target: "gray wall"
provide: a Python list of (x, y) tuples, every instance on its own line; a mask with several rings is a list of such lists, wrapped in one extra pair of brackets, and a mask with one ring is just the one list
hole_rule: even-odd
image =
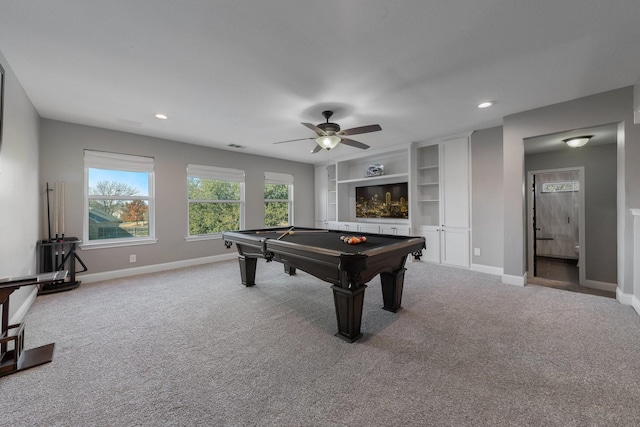
[(616, 143), (596, 146), (586, 146), (579, 149), (574, 149), (527, 155), (525, 159), (525, 171), (529, 171), (584, 166), (585, 182), (585, 252), (586, 262), (584, 266), (587, 280), (611, 283), (617, 283), (617, 264), (616, 260), (617, 246), (616, 188), (617, 152)]
[[(64, 181), (66, 196), (66, 235), (82, 238), (83, 210), (83, 149), (108, 151), (126, 154), (151, 156), (155, 158), (156, 234), (157, 244), (127, 247), (80, 250), (79, 254), (89, 268), (88, 274), (191, 259), (229, 253), (221, 239), (187, 242), (187, 219), (186, 168), (189, 163), (233, 168), (245, 170), (246, 228), (264, 228), (263, 214), (264, 198), (264, 171), (289, 173), (294, 175), (294, 224), (300, 226), (314, 226), (314, 165), (186, 144), (179, 142), (50, 120), (42, 120), (41, 125), (40, 173), (42, 186), (46, 182)], [(129, 263), (130, 254), (135, 254), (138, 261), (134, 264)]]
[[(39, 117), (2, 53), (0, 53), (0, 61), (5, 71), (4, 115), (2, 146), (0, 148), (0, 231), (3, 243), (0, 247), (0, 277), (26, 275), (35, 273), (36, 265), (36, 243), (38, 239), (39, 200), (40, 194), (38, 186), (38, 139)], [(10, 301), (10, 318), (14, 315), (32, 291), (34, 287), (23, 287), (12, 294)]]
[(631, 295), (633, 291), (633, 219), (629, 209), (640, 207), (640, 168), (636, 165), (640, 164), (640, 126), (633, 125), (633, 86), (611, 91), (504, 117), (503, 164), (504, 172), (504, 271), (507, 276), (523, 277), (526, 267), (525, 254), (526, 230), (524, 194), (525, 171), (524, 166), (524, 138), (556, 133), (570, 130), (614, 123), (619, 123), (618, 152), (617, 216), (618, 256), (618, 287), (623, 293)]
[(481, 256), (472, 255), (472, 264), (503, 268), (503, 213), (503, 179), (502, 148), (503, 132), (502, 127), (495, 127), (473, 132), (471, 136), (472, 200), (472, 248), (479, 248)]

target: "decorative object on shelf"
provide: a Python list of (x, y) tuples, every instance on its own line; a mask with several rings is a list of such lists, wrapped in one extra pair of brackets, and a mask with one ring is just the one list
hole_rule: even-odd
[(373, 177), (380, 176), (384, 174), (384, 165), (382, 164), (372, 164), (368, 166), (366, 176), (369, 177)]

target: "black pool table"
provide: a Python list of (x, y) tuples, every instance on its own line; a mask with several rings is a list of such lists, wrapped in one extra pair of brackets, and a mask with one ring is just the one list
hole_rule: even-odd
[[(349, 233), (342, 231), (295, 227), (266, 229), (224, 232), (223, 237), (227, 249), (235, 242), (237, 249), (242, 283), (247, 287), (255, 285), (256, 264), (258, 258), (264, 258), (267, 262), (276, 261), (283, 263), (286, 274), (293, 274), (299, 269), (332, 284), (338, 328), (337, 336), (349, 342), (354, 342), (362, 336), (360, 329), (366, 284), (380, 273), (383, 297), (383, 309), (394, 312), (400, 308), (401, 304), (406, 259), (410, 253), (418, 260), (425, 245), (425, 237), (415, 237), (362, 233)], [(340, 236), (366, 236), (366, 241), (353, 245), (342, 242)]]

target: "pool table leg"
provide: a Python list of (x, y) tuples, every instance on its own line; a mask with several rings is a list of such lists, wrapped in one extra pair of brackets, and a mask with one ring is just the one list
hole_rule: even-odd
[(284, 263), (284, 270), (287, 275), (295, 275), (296, 273), (296, 268), (291, 266), (290, 264)]
[(344, 288), (336, 285), (332, 285), (338, 327), (338, 331), (335, 335), (340, 338), (351, 343), (359, 339), (362, 335), (360, 331), (361, 322), (363, 309), (364, 293), (367, 285), (361, 285), (360, 287), (353, 289)]
[(380, 273), (383, 297), (383, 309), (389, 311), (396, 312), (401, 306), (403, 287), (404, 275), (406, 268), (402, 268), (393, 272), (384, 272)]
[(238, 257), (240, 268), (242, 284), (248, 287), (255, 285), (255, 278), (256, 272), (257, 258), (253, 257), (248, 257), (244, 255), (239, 255)]

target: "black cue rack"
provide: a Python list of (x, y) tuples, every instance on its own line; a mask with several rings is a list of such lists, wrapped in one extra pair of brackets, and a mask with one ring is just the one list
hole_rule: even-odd
[[(76, 279), (76, 273), (81, 273), (88, 270), (86, 266), (76, 252), (77, 246), (80, 242), (76, 237), (66, 237), (56, 240), (43, 240), (38, 242), (39, 251), (38, 264), (38, 273), (45, 273), (67, 270), (68, 273), (65, 279), (39, 285), (38, 295), (53, 293), (71, 290), (77, 288), (81, 282)], [(79, 262), (84, 270), (76, 271), (76, 262)]]

